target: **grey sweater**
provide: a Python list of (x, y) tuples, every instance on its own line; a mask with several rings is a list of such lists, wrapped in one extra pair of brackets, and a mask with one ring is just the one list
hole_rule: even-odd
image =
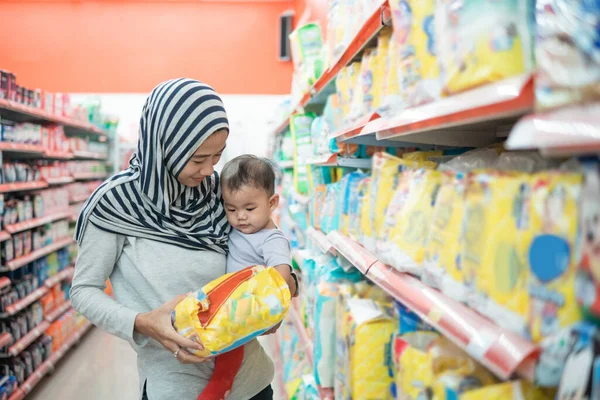
[[(150, 400), (195, 400), (210, 378), (215, 362), (195, 365), (183, 365), (158, 343), (134, 333), (134, 322), (137, 314), (155, 309), (178, 295), (197, 290), (209, 282), (225, 273), (226, 257), (215, 252), (189, 250), (150, 240), (124, 236), (106, 232), (89, 223), (86, 229), (77, 260), (71, 293), (72, 305), (95, 325), (129, 342), (138, 355), (138, 370), (140, 378), (140, 387), (147, 379), (147, 393)], [(274, 372), (273, 364), (256, 339), (245, 346), (245, 357), (228, 400), (249, 400), (272, 382)], [(109, 277), (113, 288), (114, 299), (104, 294), (105, 282)]]

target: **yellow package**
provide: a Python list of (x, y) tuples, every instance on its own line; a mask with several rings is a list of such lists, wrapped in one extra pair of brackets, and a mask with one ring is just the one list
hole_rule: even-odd
[(378, 243), (377, 253), (381, 261), (391, 265), (401, 271), (421, 276), (427, 240), (437, 193), (442, 181), (442, 173), (436, 170), (420, 169), (404, 176), (402, 185), (399, 185), (393, 198), (394, 207), (389, 207), (385, 215), (386, 224), (382, 238)]
[(456, 0), (447, 0), (439, 4), (436, 15), (436, 42), (439, 62), (444, 73), (443, 89), (445, 94), (452, 94), (471, 88), (528, 72), (533, 69), (533, 50), (532, 28), (534, 4), (534, 0), (507, 0), (488, 2)]
[(414, 332), (394, 338), (393, 348), (394, 354), (393, 356), (395, 368), (395, 379), (397, 394), (396, 398), (404, 400), (418, 400), (423, 398), (427, 398), (427, 392), (434, 382), (433, 363), (433, 358), (431, 354), (427, 352), (427, 347), (439, 336), (435, 333), (431, 332)]
[(384, 305), (378, 303), (371, 299), (353, 298), (346, 302), (350, 340), (349, 362), (350, 370), (350, 386), (353, 399), (366, 399), (393, 400), (393, 381), (388, 372), (387, 351), (390, 347), (392, 335), (396, 328), (397, 324)]
[(368, 249), (375, 250), (376, 240), (381, 233), (384, 222), (385, 213), (394, 192), (394, 189), (398, 182), (398, 177), (403, 164), (401, 159), (383, 152), (374, 154), (372, 161), (371, 183), (369, 188), (370, 216), (371, 227), (363, 240), (363, 242)]
[(541, 389), (534, 386), (530, 383), (523, 380), (506, 382), (488, 386), (479, 389), (468, 391), (460, 395), (459, 400), (539, 400), (550, 400), (554, 399), (554, 395), (553, 390)]
[(391, 39), (392, 29), (391, 27), (384, 27), (378, 38), (376, 56), (375, 54), (376, 61), (375, 69), (373, 73), (373, 98), (372, 111), (377, 111), (382, 105), (384, 94), (385, 79), (387, 59), (386, 58), (389, 53), (389, 44)]
[(575, 281), (577, 270), (577, 252), (576, 247), (578, 223), (578, 206), (583, 178), (580, 174), (553, 172), (545, 172), (534, 175), (531, 214), (533, 237), (530, 241), (528, 251), (530, 308), (529, 309), (529, 322), (532, 338), (538, 340), (557, 332), (562, 328), (581, 320), (582, 316), (576, 300)]
[(400, 57), (399, 46), (395, 40), (390, 40), (388, 44), (388, 52), (385, 58), (385, 75), (382, 92), (382, 111), (385, 115), (402, 109), (402, 99), (399, 74)]
[(339, 101), (340, 106), (342, 110), (345, 115), (349, 113), (350, 109), (350, 66), (348, 66), (340, 69), (335, 81), (336, 91)]
[(411, 152), (403, 153), (402, 158), (406, 160), (417, 161), (427, 161), (429, 157), (439, 157), (443, 155), (443, 151), (415, 151)]
[(459, 239), (461, 232), (464, 207), (465, 176), (461, 174), (445, 173), (442, 178), (442, 182), (436, 200), (432, 216), (432, 221), (426, 246), (424, 265), (428, 278), (429, 283), (439, 288), (443, 293), (460, 302), (467, 302), (467, 292), (462, 284), (463, 280), (462, 270), (458, 262), (460, 252)]
[(362, 237), (364, 232), (363, 229), (368, 229), (371, 225), (368, 218), (369, 216), (368, 209), (365, 203), (368, 202), (371, 177), (369, 176), (359, 182), (356, 190), (357, 192), (357, 200), (352, 202), (353, 207), (349, 209), (348, 235), (354, 240), (360, 243), (362, 242)]
[(363, 117), (366, 113), (365, 106), (372, 104), (372, 77), (369, 72), (372, 71), (373, 65), (371, 61), (376, 50), (372, 48), (365, 50), (360, 65), (357, 78), (353, 87), (352, 96), (352, 100), (350, 112), (350, 119), (355, 119)]
[(204, 349), (193, 353), (200, 357), (213, 357), (241, 346), (272, 328), (283, 320), (290, 306), (291, 294), (285, 281), (276, 270), (262, 266), (252, 266), (237, 272), (224, 275), (205, 285), (202, 289), (186, 298), (177, 305), (172, 314), (173, 325), (179, 334), (204, 345)]
[(465, 213), (461, 238), (460, 264), (463, 271), (463, 283), (480, 296), (471, 297), (471, 306), (490, 318), (503, 328), (512, 330), (522, 335), (527, 335), (527, 326), (526, 322), (528, 306), (526, 256), (528, 239), (530, 235), (530, 225), (528, 209), (531, 191), (531, 179), (529, 175), (517, 173), (507, 173), (491, 171), (475, 173), (469, 176), (465, 192)]
[(390, 5), (392, 13), (394, 32), (394, 37), (400, 47), (401, 59), (400, 66), (401, 86), (404, 99), (408, 106), (414, 106), (430, 102), (440, 97), (441, 88), (439, 68), (436, 53), (434, 18), (436, 7), (436, 0), (391, 0)]

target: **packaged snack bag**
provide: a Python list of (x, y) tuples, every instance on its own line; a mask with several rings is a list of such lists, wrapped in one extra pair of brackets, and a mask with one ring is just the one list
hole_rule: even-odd
[(408, 106), (414, 106), (433, 101), (440, 97), (440, 74), (437, 56), (435, 30), (436, 32), (435, 20), (436, 0), (391, 0), (390, 5), (394, 29), (394, 38), (400, 47), (400, 67), (401, 91)]
[(316, 275), (314, 322), (315, 331), (314, 344), (314, 373), (317, 385), (326, 388), (334, 388), (334, 382), (336, 346), (336, 303), (339, 286), (345, 282), (357, 282), (363, 279), (363, 275), (356, 268), (347, 272), (339, 265), (335, 258), (331, 257), (329, 262), (317, 265)]
[(371, 206), (370, 210), (371, 228), (365, 235), (363, 240), (365, 245), (368, 249), (374, 249), (377, 236), (378, 238), (383, 227), (385, 214), (397, 184), (400, 170), (403, 165), (402, 160), (386, 153), (376, 153), (373, 157), (373, 167), (371, 177), (369, 201)]
[(443, 72), (443, 89), (446, 94), (451, 94), (532, 71), (533, 65), (533, 24), (534, 0), (503, 0), (499, 1), (459, 0), (448, 0), (439, 3), (436, 12), (435, 42), (437, 46), (440, 67)]
[(459, 238), (461, 233), (464, 207), (465, 174), (448, 172), (443, 174), (442, 181), (436, 200), (432, 216), (432, 220), (426, 245), (423, 280), (428, 284), (438, 288), (446, 295), (460, 302), (466, 302), (468, 293), (463, 284), (462, 270), (458, 262), (460, 253)]
[(385, 214), (385, 227), (377, 246), (377, 255), (381, 261), (392, 266), (401, 271), (420, 276), (422, 272), (422, 264), (424, 259), (426, 242), (429, 235), (429, 230), (438, 190), (442, 179), (442, 174), (435, 170), (421, 169), (416, 171), (406, 172), (397, 188), (391, 203)]
[(532, 227), (530, 211), (532, 185), (530, 176), (526, 174), (491, 171), (487, 172), (482, 171), (469, 175), (465, 191), (465, 206), (462, 233), (460, 237), (460, 257), (459, 264), (463, 271), (463, 283), (475, 294), (468, 299), (471, 306), (490, 318), (500, 326), (527, 337), (528, 284), (527, 247), (531, 237)]
[(575, 281), (577, 270), (577, 248), (578, 210), (581, 192), (582, 176), (576, 173), (544, 172), (534, 175), (531, 214), (532, 228), (534, 235), (529, 244), (528, 254), (530, 307), (529, 308), (529, 325), (533, 339), (538, 340), (555, 333), (563, 327), (569, 326), (582, 318), (576, 299), (575, 288)]
[(536, 0), (536, 35), (535, 52), (537, 69), (535, 83), (536, 106), (540, 109), (551, 108), (573, 103), (587, 102), (599, 98), (600, 94), (598, 84), (600, 80), (600, 31), (598, 20), (600, 13), (600, 3), (593, 1), (581, 1), (563, 2), (556, 0)]
[(600, 318), (600, 204), (598, 200), (600, 196), (600, 164), (595, 160), (586, 163), (584, 169), (585, 183), (582, 190), (581, 198), (579, 227), (582, 241), (582, 252), (576, 284), (577, 299), (585, 314)]
[(279, 273), (272, 268), (261, 266), (252, 266), (238, 272), (224, 275), (206, 285), (199, 291), (189, 296), (178, 304), (172, 314), (173, 325), (177, 332), (189, 339), (203, 343), (205, 349), (192, 352), (199, 357), (213, 357), (243, 345), (281, 322), (290, 306), (291, 296), (287, 285)]

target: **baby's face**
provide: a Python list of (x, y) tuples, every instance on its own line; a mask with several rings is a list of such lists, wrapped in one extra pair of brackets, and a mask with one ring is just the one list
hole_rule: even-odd
[(270, 220), (271, 212), (278, 206), (278, 195), (270, 196), (264, 190), (250, 186), (245, 186), (236, 191), (230, 191), (225, 184), (223, 187), (223, 196), (227, 219), (233, 228), (245, 234), (255, 233), (266, 227)]

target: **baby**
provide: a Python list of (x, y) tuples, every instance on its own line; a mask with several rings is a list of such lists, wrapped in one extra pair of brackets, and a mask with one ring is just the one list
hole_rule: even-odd
[[(226, 265), (226, 273), (237, 272), (249, 266), (260, 265), (272, 267), (279, 272), (286, 282), (293, 297), (297, 292), (298, 280), (291, 267), (291, 251), (289, 242), (271, 219), (271, 214), (279, 205), (279, 195), (275, 193), (275, 173), (270, 161), (251, 155), (242, 155), (228, 162), (221, 171), (221, 183), (225, 209), (228, 221), (233, 228), (229, 236), (229, 252)], [(212, 378), (199, 399), (213, 400), (225, 398), (232, 386), (236, 374), (241, 366), (244, 356), (244, 348), (240, 347), (216, 357)]]

